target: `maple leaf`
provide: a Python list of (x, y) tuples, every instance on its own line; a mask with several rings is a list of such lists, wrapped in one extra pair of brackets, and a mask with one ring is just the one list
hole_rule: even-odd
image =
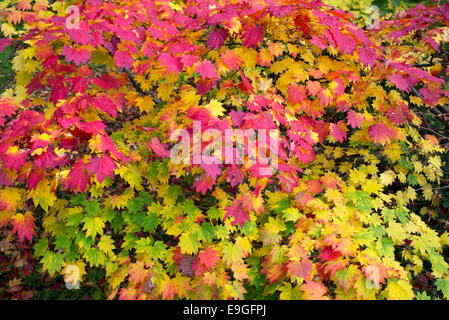
[(402, 91), (409, 92), (410, 90), (410, 85), (407, 80), (397, 73), (392, 75), (391, 75), (387, 78), (392, 82)]
[(236, 262), (235, 262), (231, 265), (231, 269), (233, 272), (234, 278), (240, 281), (244, 280), (245, 279), (249, 279), (248, 270), (249, 272), (248, 266), (244, 263), (240, 261)]
[(164, 279), (161, 283), (160, 291), (162, 296), (162, 299), (168, 299), (173, 300), (178, 290), (175, 282), (174, 279), (173, 279), (167, 278), (169, 279)]
[(222, 29), (218, 30), (214, 30), (208, 35), (208, 39), (206, 43), (206, 45), (212, 49), (220, 49), (225, 42), (228, 36), (228, 31), (225, 29)]
[(16, 111), (17, 110), (17, 106), (13, 98), (2, 98), (0, 101), (0, 125), (3, 126), (5, 121), (4, 117), (13, 115)]
[(308, 180), (310, 181), (306, 181), (306, 186), (307, 190), (312, 196), (323, 191), (322, 187), (322, 183), (321, 180)]
[(67, 30), (67, 32), (74, 41), (79, 44), (85, 45), (89, 45), (92, 41), (92, 36), (89, 31), (89, 24), (84, 21), (79, 21), (79, 28), (75, 28)]
[(363, 46), (360, 46), (358, 53), (359, 59), (364, 65), (369, 66), (373, 69), (377, 62), (377, 58), (375, 49)]
[(261, 25), (255, 25), (246, 29), (245, 33), (244, 34), (244, 38), (243, 45), (247, 46), (249, 48), (253, 47), (256, 48), (259, 42), (263, 41), (264, 31), (264, 27)]
[(211, 99), (211, 100), (205, 107), (211, 111), (212, 116), (216, 117), (224, 115), (224, 111), (226, 111), (227, 110), (223, 107), (222, 103), (215, 99)]
[(242, 63), (242, 61), (239, 55), (232, 50), (228, 49), (226, 51), (221, 54), (221, 56), (220, 56), (223, 61), (230, 70), (234, 70), (232, 69), (238, 70), (240, 66)]
[(53, 82), (53, 89), (50, 95), (49, 100), (55, 104), (60, 100), (62, 100), (66, 99), (69, 91), (69, 88), (64, 84), (64, 80), (63, 79), (59, 79)]
[(343, 121), (340, 121), (336, 124), (332, 123), (330, 126), (330, 131), (331, 135), (335, 138), (336, 141), (342, 142), (347, 138), (347, 134), (346, 133), (347, 129), (344, 124)]
[(397, 300), (411, 300), (416, 297), (415, 296), (412, 290), (412, 287), (409, 282), (401, 279), (396, 282), (392, 281), (388, 284), (387, 289), (388, 295), (388, 299)]
[(95, 156), (97, 157), (92, 158), (90, 161), (86, 166), (91, 175), (95, 173), (97, 179), (101, 184), (104, 180), (106, 175), (113, 179), (114, 177), (114, 171), (117, 167), (117, 166), (115, 162), (109, 155), (105, 154), (101, 157), (102, 158)]
[(289, 262), (286, 267), (289, 275), (293, 275), (306, 281), (311, 280), (312, 264), (309, 260), (305, 259), (302, 259), (302, 260), (298, 262), (292, 261)]
[(90, 176), (89, 171), (85, 164), (83, 160), (79, 159), (78, 159), (74, 165), (68, 176), (70, 179), (71, 177), (69, 184), (69, 188), (73, 189), (76, 194), (79, 191), (83, 192), (88, 188), (86, 187), (90, 184), (90, 180), (91, 174)]
[(7, 47), (14, 41), (11, 39), (4, 38), (0, 39), (0, 52), (4, 51), (6, 47)]
[(354, 128), (360, 128), (362, 124), (365, 119), (364, 115), (356, 112), (352, 110), (350, 110), (347, 115), (347, 119), (349, 124)]
[(3, 157), (3, 164), (5, 168), (12, 169), (19, 171), (23, 165), (25, 165), (28, 154), (29, 153), (24, 150), (19, 150), (17, 146), (13, 146), (8, 148)]
[(292, 103), (292, 104), (301, 103), (306, 99), (307, 99), (307, 94), (306, 87), (304, 86), (299, 86), (295, 84), (293, 84), (289, 86), (288, 91), (288, 101)]
[(215, 267), (216, 263), (219, 261), (218, 252), (209, 246), (205, 251), (201, 251), (198, 255), (198, 257), (201, 263), (202, 264), (207, 267), (207, 271), (209, 271), (211, 267)]
[(213, 187), (215, 183), (215, 179), (213, 177), (209, 176), (205, 176), (196, 181), (194, 185), (197, 191), (204, 195), (208, 190), (212, 190)]
[(329, 299), (325, 294), (327, 293), (327, 289), (322, 283), (315, 281), (306, 281), (305, 283), (301, 285), (301, 290), (305, 291), (304, 292), (304, 296), (306, 299), (313, 300), (329, 300)]
[(119, 300), (136, 300), (136, 289), (134, 288), (122, 288), (119, 293)]
[(182, 275), (190, 277), (192, 277), (194, 274), (195, 269), (193, 267), (195, 259), (192, 255), (183, 254), (177, 261), (178, 266), (181, 271)]
[(205, 60), (197, 64), (196, 68), (196, 72), (198, 72), (203, 80), (207, 79), (212, 79), (219, 78), (216, 70), (215, 67), (210, 60)]
[(168, 158), (170, 155), (170, 151), (168, 150), (167, 149), (168, 144), (165, 144), (161, 143), (157, 137), (152, 137), (150, 143), (149, 141), (148, 145), (153, 151), (156, 155), (162, 158)]
[(19, 213), (13, 216), (12, 225), (13, 225), (13, 229), (11, 233), (12, 234), (18, 233), (17, 234), (20, 242), (24, 242), (24, 239), (32, 240), (32, 236), (36, 234), (34, 228), (35, 230), (34, 218), (32, 212), (28, 211), (24, 214)]
[(161, 64), (161, 65), (166, 66), (167, 70), (169, 73), (172, 72), (175, 74), (177, 74), (181, 69), (180, 63), (178, 59), (167, 53), (163, 53), (159, 56), (159, 60)]
[(229, 217), (230, 216), (234, 217), (234, 219), (231, 223), (232, 226), (235, 226), (237, 223), (243, 228), (245, 221), (250, 221), (249, 212), (245, 209), (243, 207), (241, 202), (235, 199), (232, 206), (228, 206), (224, 209), (226, 210), (225, 219)]
[(130, 69), (132, 69), (134, 60), (131, 55), (126, 52), (122, 51), (116, 51), (114, 54), (114, 60), (117, 66), (121, 68)]
[(104, 221), (101, 217), (97, 217), (87, 216), (83, 219), (84, 225), (83, 230), (86, 230), (86, 237), (92, 236), (94, 239), (97, 234), (103, 235), (103, 229), (105, 225)]
[(239, 87), (241, 91), (247, 93), (247, 94), (252, 93), (254, 92), (254, 88), (249, 81), (245, 76), (241, 70), (240, 73), (242, 79), (242, 83), (239, 84)]
[(369, 137), (373, 138), (374, 142), (379, 144), (384, 145), (391, 142), (391, 138), (395, 137), (395, 132), (391, 130), (383, 123), (380, 123), (372, 125), (368, 128)]
[(130, 276), (129, 278), (135, 285), (142, 283), (148, 279), (148, 271), (145, 267), (144, 263), (140, 261), (137, 261), (137, 262), (131, 265), (129, 271)]
[(66, 59), (69, 63), (69, 61), (73, 61), (76, 65), (80, 65), (82, 63), (87, 63), (91, 57), (90, 53), (87, 49), (83, 48), (73, 48), (69, 46), (64, 46), (61, 53), (66, 56)]
[(323, 90), (321, 85), (319, 81), (315, 81), (309, 80), (307, 82), (307, 89), (310, 95), (312, 96), (316, 96), (319, 92)]

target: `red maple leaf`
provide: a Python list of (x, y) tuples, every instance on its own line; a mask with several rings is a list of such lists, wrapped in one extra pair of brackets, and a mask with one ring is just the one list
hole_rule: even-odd
[(255, 25), (250, 27), (245, 31), (243, 45), (247, 46), (248, 48), (252, 47), (256, 48), (259, 42), (263, 41), (264, 29), (264, 27), (260, 25)]
[(385, 143), (389, 143), (391, 142), (390, 138), (397, 136), (396, 135), (394, 131), (390, 129), (383, 123), (379, 123), (373, 125), (368, 128), (368, 132), (370, 137), (373, 138), (374, 142), (380, 144), (384, 145)]
[(70, 179), (69, 185), (68, 187), (74, 190), (75, 194), (79, 191), (84, 192), (89, 184), (90, 184), (90, 178), (91, 176), (83, 160), (82, 159), (78, 159), (76, 163), (74, 165), (68, 176)]
[(293, 275), (297, 277), (302, 278), (307, 281), (308, 279), (309, 281), (311, 277), (312, 267), (312, 263), (307, 259), (300, 259), (302, 260), (298, 262), (294, 261), (290, 261), (287, 265), (286, 267), (289, 275)]
[(199, 252), (198, 257), (201, 263), (202, 264), (207, 267), (207, 270), (210, 270), (211, 267), (215, 267), (217, 262), (219, 261), (218, 253), (219, 252), (210, 247), (208, 247), (205, 251)]
[(1, 127), (3, 125), (5, 121), (4, 117), (13, 115), (17, 109), (17, 106), (13, 98), (2, 98), (0, 101), (0, 123)]
[(214, 30), (208, 35), (208, 39), (206, 43), (206, 45), (212, 49), (220, 49), (223, 44), (224, 44), (226, 40), (228, 35), (228, 31), (224, 29), (220, 29), (222, 30)]
[(118, 167), (117, 166), (115, 162), (109, 155), (105, 154), (100, 158), (101, 157), (96, 157), (90, 160), (89, 165), (88, 163), (87, 168), (91, 174), (95, 173), (97, 179), (101, 184), (104, 180), (106, 175), (113, 179), (114, 175), (114, 169)]
[(86, 49), (82, 48), (73, 48), (70, 46), (64, 46), (61, 53), (66, 56), (66, 59), (69, 63), (69, 61), (73, 61), (76, 65), (78, 65), (82, 63), (87, 63), (91, 56), (90, 52)]
[(224, 218), (226, 219), (230, 216), (234, 217), (234, 219), (231, 223), (232, 226), (234, 226), (238, 223), (242, 228), (245, 222), (246, 221), (250, 221), (249, 213), (244, 207), (243, 209), (242, 203), (238, 200), (234, 200), (233, 205), (229, 207), (228, 205), (226, 208), (226, 213)]
[(32, 240), (32, 236), (36, 234), (34, 230), (35, 226), (34, 222), (34, 218), (31, 212), (27, 211), (24, 216), (22, 213), (15, 214), (12, 220), (13, 229), (11, 234), (13, 234), (17, 233), (20, 242), (23, 242), (25, 238), (31, 241)]

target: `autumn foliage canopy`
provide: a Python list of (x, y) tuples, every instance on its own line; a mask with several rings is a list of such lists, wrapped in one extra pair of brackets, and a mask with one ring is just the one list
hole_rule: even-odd
[[(449, 243), (449, 234), (432, 229), (421, 216), (429, 209), (415, 210), (417, 200), (431, 205), (437, 197), (434, 188), (442, 183), (442, 151), (437, 134), (421, 134), (422, 112), (448, 103), (448, 66), (436, 63), (426, 67), (431, 55), (449, 47), (449, 4), (419, 5), (401, 14), (381, 21), (378, 28), (360, 28), (351, 14), (316, 1), (301, 0), (99, 1), (24, 1), (3, 5), (0, 50), (13, 46), (14, 86), (5, 90), (0, 99), (0, 226), (11, 233), (8, 238), (30, 243), (37, 268), (52, 277), (65, 276), (70, 265), (79, 268), (81, 286), (89, 270), (104, 270), (105, 294), (112, 299), (414, 299), (428, 293), (414, 285), (417, 278), (426, 274), (437, 289), (432, 295), (441, 298), (449, 297), (449, 266), (443, 251)], [(197, 137), (196, 125), (203, 131), (255, 130), (269, 145), (277, 134), (276, 163), (249, 159), (255, 146), (253, 137), (244, 137), (245, 147), (240, 149), (238, 140), (231, 150), (244, 161), (225, 162), (225, 153), (215, 138)], [(172, 148), (179, 141), (172, 136), (182, 131), (194, 150), (218, 160), (212, 163), (203, 156), (195, 162), (193, 152), (180, 162), (173, 161)]]

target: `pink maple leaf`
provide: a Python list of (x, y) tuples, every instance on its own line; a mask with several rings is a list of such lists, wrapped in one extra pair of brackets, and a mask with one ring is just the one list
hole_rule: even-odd
[(360, 113), (355, 112), (354, 110), (350, 110), (348, 113), (347, 118), (349, 124), (354, 128), (360, 128), (362, 124), (365, 119), (364, 115)]
[(400, 75), (396, 73), (396, 74), (391, 75), (387, 78), (392, 82), (402, 91), (409, 92), (410, 90), (410, 85), (407, 80)]
[(121, 51), (116, 51), (114, 54), (114, 60), (117, 66), (121, 68), (131, 69), (133, 66), (133, 60), (132, 56), (129, 53)]
[(170, 156), (170, 152), (167, 148), (168, 144), (165, 144), (161, 143), (157, 137), (152, 137), (150, 143), (149, 141), (148, 145), (153, 151), (156, 155), (162, 158), (167, 158)]
[(82, 63), (87, 63), (91, 57), (90, 53), (87, 49), (83, 48), (74, 48), (70, 46), (64, 46), (61, 53), (66, 56), (66, 59), (69, 63), (69, 61), (73, 61), (76, 65), (80, 65)]
[(225, 207), (226, 213), (224, 218), (226, 219), (230, 216), (234, 217), (234, 219), (231, 223), (232, 226), (234, 226), (238, 223), (242, 228), (245, 222), (246, 221), (250, 221), (249, 212), (245, 209), (243, 208), (242, 203), (238, 200), (234, 200), (233, 204), (234, 205)]
[(390, 129), (383, 123), (379, 123), (373, 125), (368, 128), (368, 132), (370, 137), (373, 138), (374, 142), (380, 144), (384, 145), (386, 143), (390, 143), (390, 138), (395, 136), (395, 132)]
[(161, 65), (166, 66), (167, 70), (169, 73), (172, 72), (175, 74), (177, 74), (181, 69), (180, 63), (178, 59), (167, 53), (162, 53), (159, 57), (159, 63), (160, 61)]
[(293, 104), (302, 103), (307, 97), (306, 87), (303, 86), (299, 86), (295, 84), (291, 84), (288, 89), (288, 101)]
[(342, 142), (346, 139), (347, 136), (346, 133), (343, 122), (341, 121), (340, 121), (336, 124), (331, 124), (330, 127), (330, 132), (331, 134), (337, 141)]
[(204, 81), (206, 78), (213, 79), (218, 79), (219, 77), (216, 70), (214, 65), (213, 64), (210, 60), (206, 60), (197, 64), (196, 70)]

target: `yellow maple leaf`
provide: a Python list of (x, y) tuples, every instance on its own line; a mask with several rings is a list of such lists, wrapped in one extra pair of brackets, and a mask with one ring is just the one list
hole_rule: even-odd
[(395, 171), (389, 170), (384, 172), (380, 175), (380, 182), (385, 186), (387, 186), (393, 183), (396, 177)]
[(412, 300), (415, 296), (412, 290), (412, 287), (409, 282), (401, 279), (402, 280), (400, 280), (396, 282), (391, 281), (388, 285), (387, 287), (388, 299), (395, 300)]
[(214, 117), (223, 116), (226, 109), (224, 108), (222, 103), (215, 99), (212, 99), (205, 107), (209, 110)]

